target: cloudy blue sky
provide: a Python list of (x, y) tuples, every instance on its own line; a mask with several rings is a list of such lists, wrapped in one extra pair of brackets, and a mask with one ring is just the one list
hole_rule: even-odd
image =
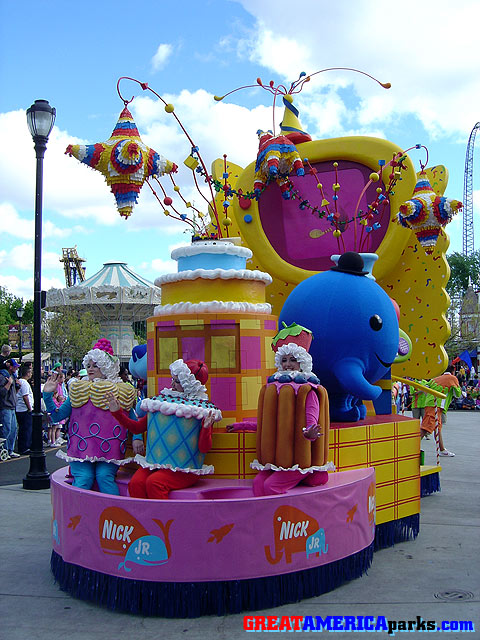
[[(480, 6), (477, 0), (407, 0), (387, 6), (374, 0), (306, 0), (297, 4), (280, 0), (180, 0), (176, 2), (139, 0), (134, 4), (86, 0), (81, 3), (0, 0), (0, 285), (26, 300), (33, 296), (33, 226), (35, 158), (24, 111), (37, 99), (47, 99), (58, 111), (45, 158), (43, 270), (43, 289), (64, 286), (60, 249), (77, 245), (80, 256), (86, 259), (87, 275), (93, 275), (106, 261), (120, 260), (151, 281), (162, 272), (175, 270), (170, 260), (170, 249), (188, 240), (182, 228), (166, 218), (146, 185), (129, 221), (119, 218), (112, 196), (101, 175), (63, 154), (68, 143), (88, 144), (108, 140), (123, 106), (115, 90), (118, 77), (129, 76), (145, 82), (175, 106), (175, 111), (200, 149), (207, 166), (226, 152), (230, 160), (244, 167), (255, 159), (258, 142), (255, 131), (272, 127), (271, 96), (259, 89), (240, 92), (217, 104), (212, 96), (252, 83), (260, 76), (265, 82), (286, 83), (296, 79), (301, 71), (309, 73), (331, 66), (357, 67), (393, 85), (388, 92), (361, 75), (333, 72), (317, 75), (296, 101), (303, 125), (315, 139), (348, 135), (373, 135), (391, 140), (404, 149), (420, 142), (429, 148), (430, 165), (444, 163), (450, 174), (447, 196), (462, 199), (466, 148), (469, 134), (480, 117), (480, 55), (477, 40)], [(128, 82), (121, 87), (126, 96), (138, 95), (130, 106), (144, 143), (181, 166), (191, 146), (159, 101)], [(462, 251), (462, 220), (460, 216), (448, 226), (453, 251)], [(187, 171), (182, 171), (178, 179), (187, 198), (200, 205)], [(476, 221), (479, 214), (479, 179), (474, 179)], [(423, 156), (411, 156), (416, 166)]]

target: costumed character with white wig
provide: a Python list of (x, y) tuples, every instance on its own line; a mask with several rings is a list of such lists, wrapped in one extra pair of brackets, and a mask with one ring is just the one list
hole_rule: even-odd
[(213, 403), (209, 402), (205, 385), (208, 379), (208, 370), (206, 364), (198, 360), (185, 361), (178, 359), (169, 366), (172, 376), (172, 387), (163, 389), (156, 397), (143, 399), (140, 408), (148, 413), (137, 421), (129, 419), (122, 410), (113, 394), (109, 395), (109, 405), (113, 417), (135, 434), (147, 431), (145, 456), (135, 455), (135, 461), (142, 467), (136, 471), (128, 486), (130, 496), (138, 498), (161, 499), (168, 499), (170, 491), (189, 487), (195, 484), (200, 476), (213, 473), (213, 466), (203, 464), (205, 455), (211, 448), (213, 423), (222, 420), (222, 413)]
[(316, 487), (328, 481), (328, 470), (334, 470), (333, 463), (327, 462), (328, 450), (329, 412), (328, 397), (318, 378), (312, 372), (312, 358), (308, 352), (312, 339), (312, 334), (308, 329), (294, 323), (287, 328), (286, 324), (272, 342), (277, 372), (268, 378), (267, 383), (260, 391), (257, 421), (257, 459), (251, 463), (251, 467), (259, 471), (253, 482), (254, 496), (282, 494), (301, 483)]
[(110, 341), (103, 339), (98, 341), (85, 356), (82, 363), (87, 373), (88, 378), (72, 382), (69, 397), (59, 408), (55, 406), (52, 396), (57, 386), (57, 374), (53, 373), (44, 385), (43, 396), (47, 410), (55, 422), (70, 417), (67, 452), (59, 451), (57, 456), (67, 461), (74, 479), (73, 485), (83, 489), (91, 489), (96, 479), (100, 492), (119, 496), (118, 486), (115, 481), (118, 466), (124, 462), (128, 434), (127, 429), (123, 426), (110, 414), (105, 397), (108, 392), (118, 399), (119, 406), (126, 411), (131, 411), (136, 399), (136, 393), (132, 385), (122, 382), (119, 376), (119, 359), (114, 356)]

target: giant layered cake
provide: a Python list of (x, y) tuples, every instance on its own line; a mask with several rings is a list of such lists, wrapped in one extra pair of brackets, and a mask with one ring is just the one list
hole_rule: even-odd
[(255, 424), (259, 392), (266, 379), (274, 370), (274, 360), (271, 342), (277, 331), (277, 317), (271, 314), (270, 304), (266, 303), (266, 287), (271, 281), (270, 274), (247, 268), (247, 262), (253, 255), (249, 249), (235, 244), (236, 240), (205, 240), (175, 249), (170, 256), (178, 263), (178, 272), (157, 277), (155, 283), (162, 290), (162, 304), (155, 308), (155, 315), (147, 320), (148, 356), (148, 395), (152, 396), (171, 383), (169, 364), (178, 358), (203, 360), (209, 367), (208, 394), (213, 403), (222, 410), (223, 419), (214, 432), (212, 451), (208, 455), (208, 463), (215, 465), (215, 475), (222, 477), (250, 477), (254, 475), (248, 464), (255, 458), (255, 433), (242, 431), (227, 434), (226, 427), (233, 424)]
[(260, 314), (271, 314), (271, 306), (265, 302), (265, 287), (273, 281), (269, 274), (255, 270), (247, 270), (246, 263), (252, 256), (250, 249), (235, 245), (232, 241), (200, 241), (175, 249), (170, 257), (178, 263), (178, 273), (163, 275), (156, 279), (155, 284), (162, 289), (162, 304), (155, 308), (155, 315), (164, 315), (185, 313), (222, 312), (236, 313), (241, 312)]

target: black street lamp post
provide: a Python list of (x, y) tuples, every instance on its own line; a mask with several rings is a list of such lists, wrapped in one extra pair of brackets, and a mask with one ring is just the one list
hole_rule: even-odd
[(34, 410), (32, 416), (32, 443), (30, 457), (30, 468), (23, 481), (23, 488), (31, 490), (46, 489), (50, 487), (50, 477), (46, 467), (46, 459), (43, 447), (43, 437), (41, 399), (41, 314), (42, 302), (41, 279), (42, 227), (43, 169), (43, 160), (49, 136), (54, 125), (56, 110), (45, 100), (37, 100), (27, 111), (27, 123), (34, 142), (34, 146), (36, 154), (36, 187), (35, 210), (34, 277), (34, 343), (33, 347), (34, 359), (34, 386), (33, 390), (34, 400)]
[(16, 314), (19, 321), (19, 360), (21, 363), (22, 355), (22, 320), (24, 313), (25, 309), (23, 307), (19, 307), (21, 308), (16, 309)]

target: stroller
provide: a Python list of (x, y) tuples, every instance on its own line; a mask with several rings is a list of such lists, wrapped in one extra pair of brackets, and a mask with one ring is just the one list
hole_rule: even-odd
[(0, 438), (0, 461), (5, 461), (9, 459), (9, 455), (7, 450), (4, 445), (6, 441), (6, 439), (4, 438)]

